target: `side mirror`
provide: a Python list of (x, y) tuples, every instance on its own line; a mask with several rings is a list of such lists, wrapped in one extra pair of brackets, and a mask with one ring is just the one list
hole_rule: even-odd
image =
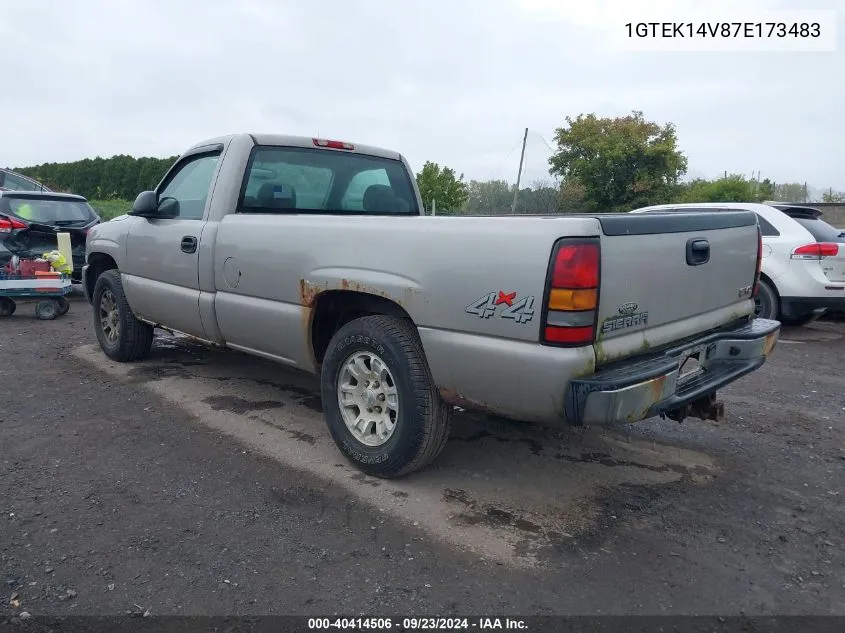
[(144, 191), (137, 196), (129, 215), (144, 217), (156, 217), (158, 214), (158, 194), (154, 191)]

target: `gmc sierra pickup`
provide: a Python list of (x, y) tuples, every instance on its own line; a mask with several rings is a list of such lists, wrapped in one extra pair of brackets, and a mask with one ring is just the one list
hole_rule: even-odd
[(320, 376), (325, 421), (341, 452), (362, 471), (381, 477), (398, 477), (434, 461), (446, 442), (453, 405), (533, 422), (584, 424), (632, 422), (655, 416), (710, 418), (721, 414), (715, 391), (761, 366), (777, 342), (779, 322), (753, 318), (753, 296), (759, 279), (761, 248), (756, 216), (751, 212), (478, 217), (427, 217), (407, 159), (395, 152), (343, 142), (287, 136), (240, 134), (208, 140), (191, 148), (173, 165), (155, 191), (140, 192), (130, 213), (95, 227), (88, 233), (84, 282), (99, 343), (107, 357), (121, 362), (141, 360), (151, 348), (155, 326), (270, 359)]

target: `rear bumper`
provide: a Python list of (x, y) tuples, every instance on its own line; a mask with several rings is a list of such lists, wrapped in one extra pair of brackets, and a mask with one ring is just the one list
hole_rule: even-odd
[[(779, 321), (755, 319), (741, 325), (723, 329), (660, 352), (619, 362), (588, 377), (570, 381), (565, 401), (566, 418), (573, 424), (610, 424), (620, 422), (632, 422), (673, 412), (701, 399), (762, 366), (776, 344), (780, 328)], [(681, 367), (693, 351), (699, 354), (701, 371), (681, 377)]]
[(818, 310), (825, 309), (833, 311), (845, 311), (845, 285), (842, 291), (837, 291), (839, 296), (811, 297), (781, 297), (781, 303), (782, 309), (786, 314), (797, 315), (806, 314)]

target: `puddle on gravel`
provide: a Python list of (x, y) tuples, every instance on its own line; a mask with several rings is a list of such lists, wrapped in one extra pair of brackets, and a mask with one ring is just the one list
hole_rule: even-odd
[[(193, 414), (200, 424), (230, 436), (250, 449), (299, 470), (303, 476), (340, 486), (373, 507), (374, 525), (389, 517), (409, 524), (453, 545), (500, 562), (522, 566), (553, 564), (554, 552), (579, 547), (596, 547), (621, 520), (608, 518), (608, 499), (625, 499), (636, 490), (658, 493), (665, 484), (697, 485), (718, 475), (719, 469), (710, 457), (698, 452), (626, 437), (620, 433), (597, 429), (550, 430), (484, 414), (456, 412), (449, 442), (438, 460), (424, 470), (394, 481), (366, 476), (347, 463), (336, 448), (323, 421), (316, 378), (238, 353), (204, 348), (188, 343), (158, 349), (151, 359), (131, 366), (106, 361), (95, 346), (82, 347), (74, 353), (106, 372), (141, 385)], [(649, 502), (641, 491), (634, 496), (641, 505)]]
[(210, 396), (202, 400), (213, 409), (217, 411), (223, 410), (238, 414), (243, 414), (254, 411), (260, 411), (279, 408), (285, 406), (283, 402), (275, 400), (251, 401), (235, 396)]

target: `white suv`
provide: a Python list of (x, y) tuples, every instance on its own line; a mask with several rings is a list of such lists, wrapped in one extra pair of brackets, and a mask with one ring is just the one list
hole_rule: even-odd
[(749, 210), (757, 214), (763, 242), (763, 254), (761, 278), (756, 298), (756, 314), (760, 317), (779, 320), (786, 325), (803, 325), (828, 310), (845, 311), (845, 233), (825, 222), (820, 211), (810, 207), (785, 203), (736, 203), (720, 202), (655, 205), (634, 210), (630, 213), (661, 212), (677, 212)]

